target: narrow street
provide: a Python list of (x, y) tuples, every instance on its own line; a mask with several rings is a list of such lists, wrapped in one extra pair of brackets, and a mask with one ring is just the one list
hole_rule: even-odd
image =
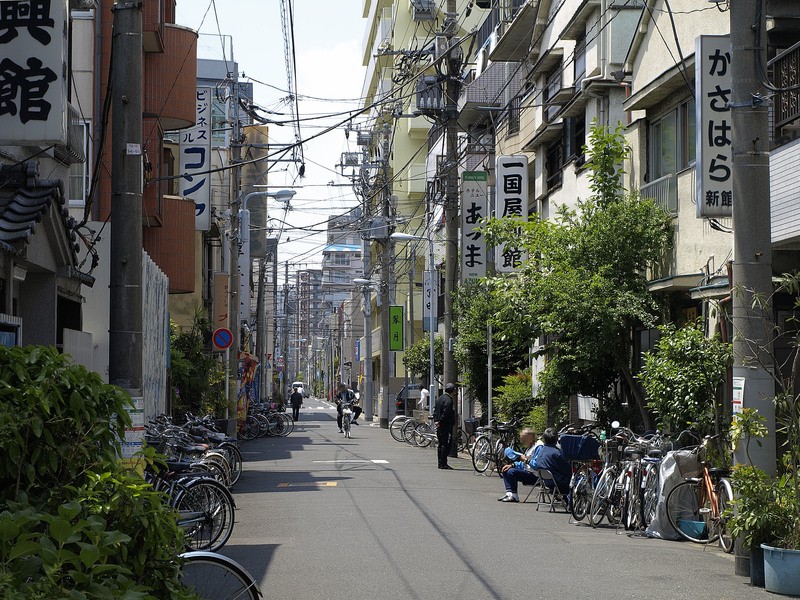
[(748, 580), (733, 575), (733, 558), (716, 550), (688, 543), (653, 540), (621, 532), (607, 526), (592, 530), (586, 523), (572, 524), (564, 511), (553, 514), (530, 504), (506, 504), (495, 501), (502, 495), (501, 479), (476, 475), (468, 459), (450, 459), (455, 471), (437, 471), (435, 450), (415, 448), (395, 442), (386, 430), (367, 422), (353, 428), (351, 440), (337, 432), (335, 410), (329, 403), (309, 398), (293, 433), (285, 438), (264, 438), (242, 443), (246, 470), (236, 487), (237, 521), (233, 536), (222, 552), (243, 564), (260, 583), (264, 596), (293, 600), (345, 598), (349, 600), (439, 598), (445, 599), (590, 598), (672, 599), (685, 597), (727, 600), (769, 597), (769, 593), (750, 587)]

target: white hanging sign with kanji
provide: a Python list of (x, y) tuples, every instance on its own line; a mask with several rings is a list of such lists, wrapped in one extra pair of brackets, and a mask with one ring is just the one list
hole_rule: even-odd
[(485, 170), (484, 171), (464, 172), (462, 178), (461, 201), (461, 279), (462, 283), (475, 281), (486, 276), (486, 269), (488, 260), (486, 240), (480, 230), (480, 220), (488, 216), (488, 196), (487, 192), (488, 174)]
[[(528, 157), (524, 155), (497, 156), (496, 163), (496, 201), (495, 218), (516, 218), (527, 222), (528, 210)], [(515, 272), (521, 265), (524, 257), (523, 251), (512, 244), (506, 243), (495, 247), (495, 271), (499, 273), (508, 273)]]

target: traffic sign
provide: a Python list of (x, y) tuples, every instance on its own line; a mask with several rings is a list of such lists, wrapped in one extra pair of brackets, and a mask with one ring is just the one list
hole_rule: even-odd
[(215, 330), (212, 335), (212, 340), (215, 350), (223, 350), (227, 349), (232, 345), (233, 339), (232, 332), (227, 328), (222, 327)]

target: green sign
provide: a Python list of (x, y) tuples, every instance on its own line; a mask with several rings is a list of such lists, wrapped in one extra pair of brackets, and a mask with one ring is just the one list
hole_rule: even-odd
[(389, 351), (402, 351), (404, 348), (404, 327), (403, 306), (389, 306), (389, 319), (390, 323), (389, 330)]

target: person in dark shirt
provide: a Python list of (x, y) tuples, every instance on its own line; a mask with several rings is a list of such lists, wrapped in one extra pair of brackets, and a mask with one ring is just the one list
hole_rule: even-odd
[(297, 421), (299, 418), (299, 414), (300, 408), (303, 402), (303, 395), (301, 391), (299, 391), (303, 388), (294, 388), (292, 393), (289, 398), (290, 403), (292, 408), (292, 414), (293, 420)]
[(531, 456), (522, 459), (523, 464), (516, 463), (502, 473), (506, 490), (506, 495), (498, 499), (504, 502), (519, 502), (517, 491), (517, 485), (520, 480), (527, 485), (533, 485), (537, 479), (528, 469), (546, 469), (550, 471), (560, 491), (569, 503), (568, 493), (572, 472), (571, 463), (563, 457), (557, 445), (558, 439), (558, 434), (554, 428), (546, 428), (542, 435), (543, 444), (535, 447)]
[(453, 428), (455, 423), (455, 409), (454, 398), (456, 394), (456, 386), (452, 382), (445, 385), (445, 393), (436, 401), (434, 413), (434, 421), (436, 429), (438, 442), (438, 468), (448, 470), (454, 468), (448, 465), (447, 460), (451, 449)]

